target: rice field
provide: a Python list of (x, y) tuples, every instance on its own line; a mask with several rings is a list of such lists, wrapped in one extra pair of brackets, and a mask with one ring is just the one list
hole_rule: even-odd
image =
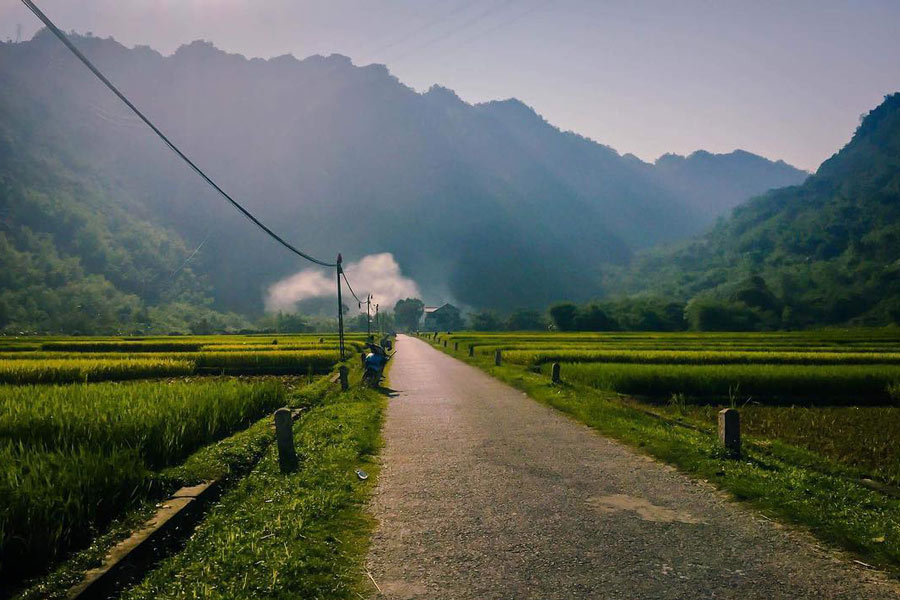
[(830, 365), (750, 364), (707, 364), (561, 363), (561, 369), (566, 381), (621, 393), (667, 399), (673, 394), (683, 394), (691, 399), (709, 401), (727, 399), (742, 404), (754, 400), (765, 403), (832, 404), (836, 402), (852, 405), (878, 405), (890, 402), (889, 386), (900, 379), (900, 365)]
[[(289, 401), (286, 389), (302, 395), (296, 388), (333, 369), (341, 359), (336, 336), (309, 335), (269, 336), (199, 336), (180, 338), (4, 338), (0, 339), (0, 587), (38, 573), (71, 550), (85, 546), (115, 519), (142, 504), (164, 496), (179, 479), (172, 474), (196, 454), (241, 432)], [(355, 336), (346, 343), (351, 358), (363, 347), (363, 338)], [(267, 431), (259, 430), (267, 440), (272, 436)]]
[(571, 389), (606, 393), (607, 397), (688, 422), (714, 433), (717, 413), (723, 406), (740, 409), (743, 433), (760, 444), (775, 444), (808, 452), (880, 481), (900, 486), (900, 329), (887, 328), (761, 333), (489, 333), (427, 334), (422, 337), (448, 351), (459, 345), (455, 354), (489, 370), (494, 368), (494, 353), (500, 349), (504, 369), (518, 369), (550, 379), (551, 363), (560, 363), (561, 384)]
[(0, 383), (7, 384), (70, 383), (77, 382), (116, 381), (157, 377), (172, 377), (191, 374), (195, 371), (195, 364), (189, 361), (169, 358), (111, 358), (98, 360), (29, 358), (17, 360), (0, 360)]
[(74, 545), (82, 544), (94, 530), (154, 491), (153, 480), (163, 468), (182, 462), (191, 452), (238, 430), (285, 403), (284, 390), (278, 381), (213, 380), (185, 382), (142, 382), (0, 387), (0, 499), (0, 560), (4, 569), (30, 569)]

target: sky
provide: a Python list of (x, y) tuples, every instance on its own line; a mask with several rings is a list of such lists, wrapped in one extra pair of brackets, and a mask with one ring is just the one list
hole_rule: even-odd
[[(384, 63), (401, 82), (423, 92), (436, 83), (452, 89), (470, 103), (515, 97), (530, 105), (553, 124), (650, 161), (667, 152), (686, 154), (699, 149), (725, 153), (740, 148), (811, 171), (848, 141), (863, 115), (880, 103), (885, 95), (900, 90), (900, 0), (729, 1), (479, 0), (35, 0), (62, 30), (112, 37), (127, 46), (148, 45), (167, 55), (189, 41), (204, 39), (229, 52), (264, 58), (282, 55), (345, 54), (356, 64)], [(0, 39), (29, 39), (40, 25), (18, 0), (0, 0)]]

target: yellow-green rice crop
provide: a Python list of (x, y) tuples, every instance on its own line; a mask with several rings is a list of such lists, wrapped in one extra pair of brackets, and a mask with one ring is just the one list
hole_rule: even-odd
[(124, 380), (154, 377), (167, 377), (191, 374), (195, 366), (189, 361), (166, 358), (114, 358), (101, 360), (81, 359), (57, 359), (53, 360), (37, 359), (16, 360), (12, 359), (0, 360), (0, 383), (13, 384), (44, 383), (57, 383)]
[(235, 351), (221, 352), (204, 352), (190, 355), (198, 370), (221, 372), (236, 374), (255, 374), (259, 373), (278, 374), (295, 373), (299, 374), (328, 372), (341, 359), (337, 350), (291, 350), (280, 352), (261, 352), (255, 351), (239, 352)]
[(794, 364), (803, 365), (856, 364), (900, 364), (900, 353), (892, 352), (870, 352), (866, 353), (846, 352), (787, 352), (783, 351), (765, 352), (730, 351), (630, 350), (605, 350), (571, 349), (564, 348), (559, 350), (510, 350), (503, 353), (504, 360), (516, 364), (541, 364), (549, 362), (571, 362), (671, 364)]
[(218, 380), (184, 383), (144, 382), (0, 387), (0, 575), (0, 579), (39, 568), (58, 553), (87, 540), (93, 531), (153, 491), (154, 472), (184, 460), (192, 451), (241, 429), (284, 403), (284, 391), (277, 381), (251, 383)]
[(575, 382), (623, 393), (667, 398), (674, 393), (720, 399), (735, 395), (741, 403), (749, 399), (762, 401), (777, 400), (786, 402), (799, 401), (820, 404), (840, 402), (850, 404), (877, 404), (890, 402), (889, 387), (900, 381), (900, 365), (773, 365), (769, 364), (731, 365), (689, 365), (598, 363), (564, 363), (562, 367), (562, 378), (568, 382)]

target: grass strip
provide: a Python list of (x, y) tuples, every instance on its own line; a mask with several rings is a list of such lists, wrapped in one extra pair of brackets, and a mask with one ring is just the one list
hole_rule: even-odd
[[(361, 569), (373, 524), (364, 507), (378, 470), (373, 457), (380, 445), (380, 427), (385, 399), (371, 390), (354, 388), (347, 392), (330, 394), (321, 405), (309, 409), (294, 426), (295, 444), (301, 463), (296, 473), (280, 474), (275, 449), (271, 449), (252, 472), (220, 500), (194, 534), (182, 552), (166, 560), (141, 583), (123, 596), (130, 599), (193, 598), (217, 599), (270, 598), (357, 598), (364, 589), (364, 576)], [(364, 468), (370, 475), (367, 481), (357, 479), (355, 468)]]

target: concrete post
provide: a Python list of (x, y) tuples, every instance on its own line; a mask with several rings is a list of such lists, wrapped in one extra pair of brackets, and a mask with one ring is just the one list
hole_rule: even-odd
[(342, 390), (347, 390), (349, 386), (348, 378), (349, 370), (347, 367), (343, 365), (339, 367), (339, 373), (341, 386)]
[(448, 342), (445, 338), (445, 340), (443, 340), (443, 346), (446, 348), (448, 344)]
[(474, 344), (470, 344), (468, 347), (468, 356), (470, 357), (474, 357), (474, 348), (475, 348)]
[(495, 350), (495, 358), (494, 356), (496, 366), (501, 366), (502, 362), (502, 354), (500, 349), (496, 349), (498, 350)]
[(293, 471), (297, 465), (297, 457), (294, 446), (292, 430), (293, 422), (291, 411), (286, 408), (280, 408), (275, 413), (274, 418), (276, 430), (276, 439), (278, 451), (280, 468), (282, 473), (287, 473)]
[(560, 363), (553, 363), (551, 370), (551, 378), (553, 383), (560, 383)]
[(720, 444), (726, 448), (732, 456), (736, 457), (740, 456), (741, 447), (740, 430), (740, 420), (739, 413), (736, 409), (728, 408), (718, 412), (718, 432)]
[(458, 351), (459, 344), (460, 343), (456, 342), (454, 344), (454, 351)]

